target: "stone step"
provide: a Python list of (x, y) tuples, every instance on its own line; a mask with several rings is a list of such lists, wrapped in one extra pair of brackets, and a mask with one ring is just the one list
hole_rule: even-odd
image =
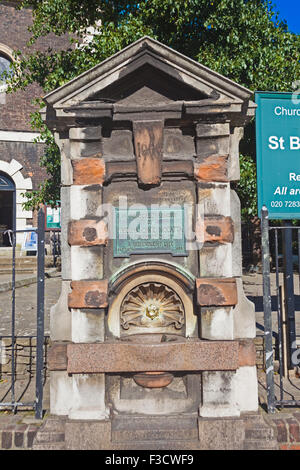
[(35, 437), (33, 445), (33, 450), (60, 450), (65, 449), (65, 419), (53, 416), (48, 416), (42, 426), (39, 430)]
[(49, 442), (46, 443), (47, 442), (39, 444), (34, 444), (32, 451), (33, 450), (65, 450), (65, 443), (63, 442), (53, 442), (49, 443)]
[[(136, 441), (112, 442), (110, 449), (107, 447), (108, 450), (167, 450), (165, 451), (174, 450), (184, 450), (188, 451), (195, 450), (201, 450), (201, 443), (197, 440), (187, 441), (179, 440), (152, 441), (146, 440), (148, 441)], [(149, 463), (149, 458), (145, 457), (145, 463)], [(141, 461), (144, 457), (140, 457)]]
[(66, 418), (63, 417), (59, 418), (59, 417), (51, 415), (47, 417), (43, 426), (43, 431), (48, 431), (48, 432), (52, 431), (61, 433), (65, 431), (65, 426)]
[(39, 432), (38, 431), (35, 442), (38, 444), (40, 443), (51, 442), (63, 442), (65, 437), (64, 431), (63, 433), (52, 431), (46, 431), (44, 430)]
[(246, 440), (244, 443), (244, 450), (279, 450), (278, 442), (275, 440), (263, 441), (265, 440)]
[[(28, 256), (20, 257), (16, 256), (15, 260), (15, 264), (16, 266), (20, 266), (27, 265), (25, 266), (32, 265), (36, 265), (37, 263), (37, 258), (35, 255), (34, 257)], [(0, 267), (3, 266), (11, 266), (12, 264), (12, 257), (0, 257)]]
[[(36, 272), (36, 268), (32, 267), (24, 268), (16, 267), (15, 272), (18, 274), (27, 274), (34, 273)], [(12, 268), (0, 268), (0, 274), (12, 274)]]
[[(15, 259), (16, 263), (24, 263), (22, 262), (31, 263), (36, 263), (37, 257), (35, 256), (22, 256), (18, 253), (16, 251), (16, 255)], [(12, 255), (10, 256), (0, 256), (0, 265), (3, 264), (11, 264), (12, 260)]]
[(164, 440), (165, 441), (190, 441), (198, 439), (198, 424), (197, 417), (180, 415), (175, 417), (150, 417), (145, 416), (141, 417), (123, 416), (115, 417), (112, 421), (112, 442), (128, 442), (151, 441), (155, 442)]
[[(12, 257), (12, 251), (13, 251), (12, 247), (0, 247), (0, 258), (5, 257)], [(19, 256), (21, 256), (21, 251), (20, 248), (17, 247), (16, 251), (16, 255)]]
[(275, 436), (274, 435), (274, 429), (270, 427), (254, 427), (249, 429), (245, 428), (245, 439), (250, 441), (251, 440), (258, 440), (269, 441), (274, 440)]

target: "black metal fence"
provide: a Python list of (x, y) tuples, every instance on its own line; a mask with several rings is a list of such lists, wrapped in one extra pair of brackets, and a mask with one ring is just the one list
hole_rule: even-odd
[(242, 250), (242, 254), (243, 268), (247, 271), (255, 271), (259, 263), (260, 265), (260, 241), (261, 237), (259, 220), (256, 219), (251, 222), (243, 222), (241, 225)]
[(54, 230), (56, 229), (52, 229), (50, 233), (50, 241), (51, 251), (53, 259), (53, 266), (56, 267), (57, 265), (57, 259), (60, 257), (61, 253), (61, 231), (60, 229)]
[[(300, 338), (300, 233), (300, 227), (294, 226), (289, 222), (284, 222), (283, 226), (269, 226), (267, 207), (263, 207), (261, 214), (262, 251), (263, 285), (264, 320), (266, 361), (266, 375), (268, 406), (268, 411), (272, 413), (277, 406), (300, 406), (300, 400), (284, 400), (283, 378), (288, 376), (289, 372), (300, 366), (300, 350), (298, 346)], [(275, 299), (277, 318), (277, 336), (279, 368), (279, 397), (275, 396), (274, 377), (274, 363), (272, 339), (274, 331), (274, 327), (272, 319), (272, 292), (270, 279), (272, 270), (275, 277)]]
[[(44, 288), (45, 278), (44, 274), (45, 258), (45, 216), (44, 212), (41, 208), (38, 213), (38, 221), (37, 228), (31, 228), (20, 230), (6, 230), (5, 232), (9, 237), (11, 241), (12, 251), (12, 285), (11, 308), (11, 366), (10, 401), (0, 401), (0, 409), (8, 408), (15, 412), (20, 407), (31, 408), (35, 410), (35, 415), (37, 419), (41, 419), (43, 414), (43, 392), (44, 370), (44, 347), (45, 343), (44, 332)], [(36, 379), (35, 398), (33, 402), (22, 402), (17, 400), (15, 390), (16, 364), (16, 299), (15, 291), (16, 287), (16, 233), (35, 232), (37, 236), (37, 283), (36, 336), (36, 356), (35, 375)]]

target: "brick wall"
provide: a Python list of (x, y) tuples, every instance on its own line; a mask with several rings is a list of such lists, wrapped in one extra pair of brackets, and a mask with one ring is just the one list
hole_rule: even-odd
[(289, 414), (290, 413), (280, 413), (280, 416), (272, 419), (277, 431), (277, 440), (279, 444), (279, 450), (300, 450), (300, 411)]
[[(0, 3), (0, 43), (13, 50), (20, 50), (25, 55), (30, 52), (38, 50), (45, 51), (49, 47), (55, 49), (62, 49), (70, 47), (67, 36), (59, 37), (52, 35), (40, 39), (33, 45), (28, 48), (27, 43), (30, 38), (30, 33), (27, 28), (32, 24), (32, 13), (30, 9), (17, 10), (11, 2)], [(26, 131), (33, 132), (30, 123), (30, 113), (36, 110), (31, 101), (35, 98), (44, 95), (43, 91), (36, 85), (31, 85), (25, 90), (10, 94), (6, 93), (5, 99), (1, 99), (0, 104), (0, 130), (5, 131)], [(8, 142), (0, 141), (0, 159), (9, 162), (14, 159), (21, 163), (23, 167), (22, 173), (24, 177), (32, 177), (33, 189), (37, 189), (38, 185), (46, 178), (46, 171), (40, 167), (39, 162), (41, 156), (43, 152), (43, 145), (39, 144), (19, 142)]]
[(40, 158), (43, 154), (44, 146), (43, 144), (30, 143), (22, 142), (8, 142), (0, 141), (0, 160), (9, 162), (13, 159), (17, 160), (21, 164), (23, 165), (22, 173), (25, 178), (30, 177), (32, 178), (33, 185), (33, 189), (37, 189), (38, 185), (46, 178), (46, 171), (40, 167), (39, 162)]
[[(0, 3), (0, 42), (13, 50), (17, 49), (21, 50), (23, 54), (37, 50), (47, 50), (48, 47), (56, 49), (62, 49), (70, 47), (66, 37), (57, 37), (54, 35), (50, 35), (44, 38), (39, 39), (33, 46), (27, 47), (27, 43), (30, 38), (30, 34), (28, 28), (32, 23), (32, 14), (30, 9), (17, 10), (8, 4)], [(43, 95), (42, 91), (37, 85), (33, 85), (24, 91), (6, 95), (6, 100), (5, 104), (0, 104), (0, 130), (15, 130), (32, 131), (29, 122), (30, 113), (35, 109), (31, 102), (33, 98)]]
[(34, 439), (37, 433), (38, 429), (38, 425), (16, 424), (18, 425), (7, 425), (0, 429), (1, 443), (0, 450), (19, 450), (32, 449)]

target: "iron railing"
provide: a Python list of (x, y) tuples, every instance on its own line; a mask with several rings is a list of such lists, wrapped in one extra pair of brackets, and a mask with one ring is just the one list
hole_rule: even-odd
[[(265, 358), (268, 412), (274, 413), (277, 406), (300, 406), (300, 400), (284, 400), (284, 393), (283, 378), (288, 376), (289, 371), (299, 366), (297, 348), (297, 329), (296, 314), (300, 314), (295, 287), (296, 276), (300, 287), (300, 227), (294, 226), (289, 222), (285, 222), (280, 226), (269, 226), (268, 213), (267, 207), (263, 207), (261, 213), (262, 251), (263, 286), (264, 323), (265, 345)], [(270, 280), (271, 270), (275, 271), (275, 295), (278, 327), (277, 334), (279, 369), (279, 399), (275, 395), (274, 366), (274, 358), (272, 337), (274, 332), (272, 321), (271, 285)], [(280, 285), (280, 276), (284, 280)]]
[[(45, 217), (44, 212), (41, 208), (38, 213), (38, 221), (37, 228), (31, 228), (20, 230), (7, 230), (5, 231), (10, 237), (12, 249), (12, 284), (11, 317), (11, 385), (10, 387), (11, 397), (10, 401), (0, 401), (0, 409), (7, 408), (12, 409), (14, 413), (20, 407), (34, 408), (36, 419), (41, 419), (43, 415), (43, 391), (44, 369), (44, 291), (45, 277), (44, 273), (45, 259), (45, 233), (44, 229), (45, 223)], [(16, 400), (15, 385), (16, 368), (15, 359), (16, 331), (16, 298), (15, 294), (16, 284), (16, 233), (36, 232), (37, 236), (37, 308), (36, 345), (36, 376), (35, 401), (26, 403)]]
[(57, 260), (58, 258), (61, 254), (61, 230), (59, 229), (51, 229), (50, 234), (50, 241), (51, 251), (53, 259), (53, 266), (56, 267), (57, 265)]

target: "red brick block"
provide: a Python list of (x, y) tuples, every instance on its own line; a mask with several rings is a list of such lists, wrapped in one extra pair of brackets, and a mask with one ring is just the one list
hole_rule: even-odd
[(72, 291), (69, 295), (68, 300), (68, 304), (69, 308), (103, 308), (107, 307), (108, 303), (108, 298), (107, 294), (108, 288), (108, 280), (101, 280), (99, 281), (71, 281), (71, 287)]
[(292, 418), (286, 420), (288, 426), (289, 434), (289, 438), (290, 442), (299, 442), (300, 445), (300, 434), (299, 425), (298, 421)]
[(12, 432), (6, 431), (2, 431), (2, 444), (1, 448), (7, 450), (12, 448)]
[(20, 448), (22, 448), (24, 445), (24, 432), (15, 432), (14, 441), (14, 443), (15, 447)]
[(244, 339), (246, 340), (240, 340), (239, 343), (239, 365), (240, 367), (247, 366), (255, 366), (256, 364), (256, 349), (253, 340), (249, 339)]
[(105, 165), (104, 161), (100, 158), (85, 158), (78, 160), (72, 160), (73, 172), (73, 184), (78, 185), (101, 184), (104, 182), (105, 176)]
[(61, 343), (53, 342), (51, 346), (48, 350), (48, 369), (52, 371), (62, 370), (66, 370), (67, 368), (67, 343)]
[(226, 243), (233, 243), (234, 239), (234, 226), (231, 217), (217, 216), (204, 216), (204, 223), (201, 221), (197, 221), (195, 231), (197, 240), (200, 242), (225, 244)]
[(233, 278), (197, 278), (196, 281), (197, 299), (198, 305), (203, 306), (232, 306), (237, 304), (237, 291), (236, 280)]
[(284, 420), (276, 420), (275, 422), (277, 429), (277, 441), (280, 442), (286, 442), (288, 441), (288, 437), (287, 428)]
[(300, 444), (295, 445), (289, 444), (283, 444), (285, 445), (280, 445), (280, 450), (300, 450)]
[(82, 219), (81, 220), (71, 221), (68, 226), (68, 242), (71, 246), (75, 245), (80, 246), (97, 246), (106, 245), (108, 240), (108, 234), (107, 227), (106, 223), (102, 220), (98, 221), (96, 220)]
[(214, 155), (210, 155), (212, 156), (205, 157), (200, 163), (198, 162), (194, 164), (194, 176), (197, 181), (207, 181), (226, 182), (228, 181), (227, 170), (227, 165), (228, 155), (224, 156)]
[(32, 448), (34, 439), (37, 433), (38, 429), (35, 425), (35, 429), (31, 430), (31, 429), (28, 430), (27, 435), (27, 448), (30, 449)]

